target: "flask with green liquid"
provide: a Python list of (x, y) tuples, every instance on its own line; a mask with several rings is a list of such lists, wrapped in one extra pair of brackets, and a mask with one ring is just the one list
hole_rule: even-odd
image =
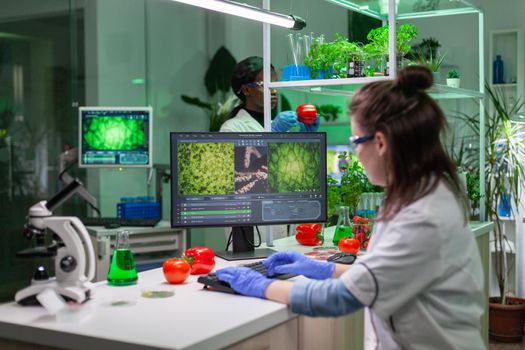
[(107, 279), (109, 285), (118, 286), (130, 285), (137, 283), (138, 278), (137, 273), (129, 243), (129, 231), (118, 231), (117, 236), (116, 243), (108, 273)]
[(352, 232), (352, 225), (349, 216), (349, 206), (339, 206), (339, 214), (336, 228), (334, 234), (333, 239), (333, 243), (336, 247), (338, 244), (340, 239), (346, 237), (353, 237)]

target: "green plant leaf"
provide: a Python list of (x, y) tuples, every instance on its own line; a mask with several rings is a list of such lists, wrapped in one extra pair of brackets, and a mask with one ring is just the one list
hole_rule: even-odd
[(230, 90), (231, 78), (233, 70), (236, 64), (236, 61), (232, 54), (223, 46), (221, 46), (214, 55), (211, 60), (208, 68), (205, 74), (204, 80), (207, 91), (210, 96), (214, 96), (217, 91), (227, 92)]
[(191, 105), (199, 107), (205, 109), (210, 110), (212, 109), (212, 105), (209, 103), (201, 101), (200, 99), (196, 97), (192, 97), (185, 95), (181, 95), (181, 99), (185, 102)]

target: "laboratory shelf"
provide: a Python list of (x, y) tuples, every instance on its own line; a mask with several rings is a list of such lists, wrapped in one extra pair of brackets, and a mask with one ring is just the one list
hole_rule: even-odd
[[(480, 11), (479, 8), (474, 5), (469, 1), (465, 0), (449, 0), (430, 2), (423, 2), (419, 0), (396, 0), (396, 19), (407, 19), (431, 17), (455, 15), (463, 14), (476, 13)], [(387, 0), (356, 0), (352, 1), (346, 0), (324, 0), (343, 7), (353, 11), (361, 13), (373, 18), (380, 19), (387, 19)]]
[[(376, 81), (392, 80), (387, 76), (385, 77), (353, 78), (341, 79), (325, 79), (297, 81), (273, 82), (269, 83), (269, 88), (303, 92), (313, 94), (351, 97), (357, 90), (365, 84)], [(484, 94), (478, 91), (459, 88), (454, 88), (444, 85), (438, 84), (434, 84), (428, 93), (435, 99), (455, 99), (478, 98), (483, 98)]]

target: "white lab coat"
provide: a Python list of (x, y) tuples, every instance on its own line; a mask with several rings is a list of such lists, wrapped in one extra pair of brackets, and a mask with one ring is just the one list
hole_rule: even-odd
[[(244, 109), (240, 109), (236, 115), (232, 118), (223, 123), (220, 129), (220, 132), (264, 132), (265, 130), (263, 126), (256, 120)], [(272, 225), (273, 235), (273, 239), (283, 238), (287, 236), (287, 226), (283, 225)], [(266, 238), (266, 229), (260, 229), (263, 243)], [(232, 228), (227, 228), (226, 231), (229, 236), (230, 229)]]
[(240, 109), (236, 115), (232, 118), (223, 123), (220, 129), (220, 132), (265, 132), (264, 127), (256, 120), (244, 109)]
[(389, 222), (379, 223), (375, 226), (367, 253), (346, 272), (341, 277), (349, 291), (367, 308), (365, 343), (365, 349), (485, 349), (480, 334), (480, 317), (484, 311), (483, 280), (481, 261), (473, 233), (464, 222), (463, 210), (451, 190), (442, 181), (433, 192), (404, 208)]

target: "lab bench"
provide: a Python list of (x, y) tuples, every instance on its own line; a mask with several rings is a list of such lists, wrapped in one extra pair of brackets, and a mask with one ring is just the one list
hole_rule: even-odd
[[(46, 350), (58, 348), (77, 349), (145, 349), (149, 350), (170, 349), (219, 349), (226, 348), (231, 350), (259, 348), (278, 349), (363, 349), (363, 311), (346, 316), (335, 318), (314, 318), (293, 314), (286, 305), (266, 300), (203, 290), (201, 284), (197, 283), (197, 276), (191, 276), (183, 285), (170, 285), (165, 283), (161, 268), (140, 273), (138, 284), (124, 287), (110, 287), (104, 281), (96, 283), (92, 299), (82, 306), (88, 312), (82, 317), (63, 322), (47, 314), (42, 307), (23, 307), (12, 302), (0, 305), (0, 348)], [(479, 245), (485, 272), (488, 267), (488, 233), (492, 228), (492, 223), (472, 223), (471, 227)], [(292, 249), (303, 252), (312, 248), (297, 245), (293, 236), (274, 241), (276, 250)], [(154, 290), (173, 291), (174, 297), (152, 299), (141, 297), (143, 292)], [(237, 264), (216, 257), (216, 269)], [(485, 322), (482, 327), (482, 335), (486, 338)], [(325, 244), (330, 245), (328, 230)]]

